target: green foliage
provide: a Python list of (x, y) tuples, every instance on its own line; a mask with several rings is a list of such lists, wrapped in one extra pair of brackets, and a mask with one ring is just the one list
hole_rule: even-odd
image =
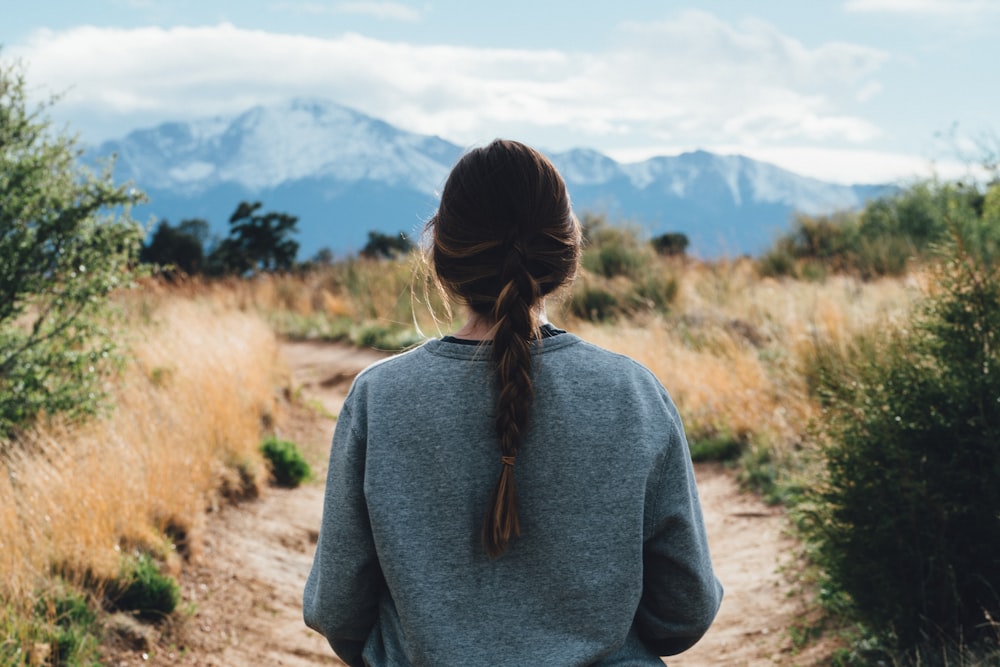
[(159, 619), (173, 612), (180, 600), (180, 588), (173, 578), (161, 572), (155, 560), (147, 554), (142, 554), (137, 557), (126, 559), (120, 579), (109, 586), (108, 596), (117, 610), (135, 612), (142, 618)]
[(97, 613), (86, 596), (70, 587), (60, 580), (54, 580), (51, 589), (39, 593), (33, 609), (26, 613), (18, 613), (8, 608), (0, 608), (0, 665), (15, 667), (34, 665), (51, 665), (55, 667), (95, 667), (99, 666), (100, 630)]
[(592, 218), (587, 233), (588, 243), (581, 259), (581, 266), (592, 273), (607, 278), (619, 277), (636, 278), (648, 267), (652, 259), (649, 246), (644, 247), (639, 241), (636, 232), (625, 227), (607, 225), (602, 218)]
[(804, 528), (832, 589), (849, 595), (853, 614), (884, 644), (911, 654), (916, 650), (996, 639), (990, 619), (1000, 618), (1000, 374), (1000, 269), (963, 250), (965, 242), (954, 247), (936, 277), (937, 292), (930, 297), (911, 326), (876, 343), (868, 340), (844, 357), (845, 369), (829, 358), (817, 365), (816, 379), (825, 404), (825, 423), (831, 440), (826, 452), (827, 483), (809, 493), (810, 505), (802, 508)]
[(610, 320), (616, 317), (619, 311), (619, 300), (611, 291), (600, 285), (592, 284), (583, 278), (575, 285), (567, 303), (568, 310), (576, 317), (581, 319), (601, 322)]
[(647, 310), (667, 312), (676, 299), (679, 289), (679, 282), (674, 276), (661, 272), (650, 270), (644, 275), (636, 279), (633, 284), (629, 296), (633, 310)]
[(378, 350), (389, 351), (405, 350), (425, 340), (416, 330), (393, 323), (368, 322), (359, 326), (351, 328), (348, 338), (354, 345)]
[(585, 248), (581, 261), (583, 275), (575, 283), (568, 299), (567, 308), (575, 317), (596, 321), (609, 321), (620, 316), (652, 311), (667, 312), (675, 300), (679, 289), (677, 280), (668, 263), (659, 258), (654, 251), (652, 244), (641, 242), (637, 231), (627, 226), (610, 226), (603, 217), (585, 216), (583, 221)]
[(278, 485), (291, 488), (296, 487), (311, 477), (311, 468), (300, 452), (296, 444), (290, 441), (269, 437), (261, 444), (261, 451), (267, 461), (273, 477)]
[(720, 461), (718, 462), (737, 460), (744, 451), (744, 442), (728, 433), (722, 433), (713, 437), (691, 441), (690, 448), (692, 461), (697, 462)]
[(767, 251), (759, 260), (757, 266), (758, 273), (764, 277), (796, 277), (797, 271), (795, 249), (780, 241), (776, 245)]
[(761, 258), (758, 267), (761, 275), (822, 279), (828, 270), (836, 272), (853, 272), (866, 279), (904, 274), (912, 261), (927, 258), (942, 243), (947, 241), (957, 229), (974, 245), (996, 249), (1000, 240), (1000, 225), (988, 222), (985, 212), (985, 196), (976, 185), (932, 181), (919, 183), (868, 203), (860, 213), (841, 212), (828, 216), (797, 215), (789, 233), (779, 238)]
[(221, 241), (212, 251), (208, 260), (210, 272), (217, 274), (243, 275), (251, 272), (289, 270), (293, 268), (299, 244), (289, 236), (297, 231), (297, 217), (284, 213), (269, 212), (261, 214), (257, 212), (263, 207), (261, 202), (248, 203), (244, 201), (239, 204), (229, 220), (230, 228), (229, 236)]
[(43, 115), (46, 106), (31, 111), (26, 104), (24, 78), (15, 68), (0, 66), (0, 301), (0, 434), (8, 433), (42, 414), (61, 414), (74, 418), (95, 413), (102, 406), (104, 378), (113, 370), (117, 351), (110, 325), (114, 320), (107, 296), (113, 291), (128, 285), (143, 233), (141, 227), (128, 217), (128, 208), (142, 197), (126, 186), (113, 184), (109, 167), (97, 175), (81, 165), (75, 139), (55, 133)]
[(368, 240), (360, 252), (362, 256), (375, 259), (392, 259), (408, 253), (415, 247), (405, 233), (401, 232), (393, 236), (376, 231), (368, 231)]
[(67, 590), (51, 601), (55, 619), (53, 635), (50, 640), (52, 648), (50, 659), (54, 665), (90, 665), (97, 664), (95, 660), (99, 643), (97, 635), (97, 614), (90, 606), (86, 597), (78, 592)]
[(168, 221), (161, 221), (155, 230), (148, 244), (144, 244), (139, 257), (142, 262), (175, 268), (189, 275), (201, 273), (205, 265), (205, 243), (207, 239), (208, 222), (198, 219), (184, 220), (175, 227), (170, 225)]

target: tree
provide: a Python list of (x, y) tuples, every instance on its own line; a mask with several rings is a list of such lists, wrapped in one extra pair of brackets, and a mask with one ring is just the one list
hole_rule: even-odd
[(297, 232), (296, 225), (298, 218), (285, 213), (270, 212), (262, 214), (257, 212), (263, 207), (261, 202), (249, 203), (245, 201), (239, 204), (229, 220), (231, 234), (215, 248), (210, 259), (216, 272), (242, 275), (248, 272), (286, 270), (293, 268), (299, 245), (290, 235)]
[(675, 256), (684, 255), (689, 244), (689, 238), (685, 234), (678, 232), (670, 232), (654, 237), (649, 241), (658, 254), (668, 256)]
[(401, 232), (395, 235), (389, 235), (376, 231), (369, 231), (367, 243), (360, 252), (362, 256), (373, 258), (384, 258), (389, 259), (406, 254), (412, 250), (414, 246), (405, 233)]
[(140, 255), (140, 261), (165, 266), (171, 266), (189, 275), (200, 273), (203, 269), (205, 262), (204, 239), (207, 234), (207, 222), (200, 220), (184, 220), (174, 228), (168, 221), (164, 220), (159, 223), (148, 244), (143, 245)]
[(43, 414), (62, 414), (77, 417), (96, 412), (101, 406), (103, 378), (113, 369), (116, 345), (108, 324), (112, 315), (108, 294), (128, 284), (144, 230), (128, 216), (129, 206), (140, 201), (142, 196), (131, 188), (113, 183), (109, 164), (98, 174), (82, 165), (75, 138), (54, 131), (44, 113), (51, 101), (31, 110), (26, 102), (24, 77), (17, 65), (0, 65), (0, 435), (8, 436), (18, 427)]

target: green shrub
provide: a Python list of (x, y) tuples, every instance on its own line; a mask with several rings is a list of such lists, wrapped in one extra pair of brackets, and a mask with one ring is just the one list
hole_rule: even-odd
[(719, 461), (731, 461), (739, 458), (743, 452), (744, 446), (741, 440), (727, 433), (723, 433), (711, 438), (692, 441), (690, 447), (692, 461), (696, 462)]
[(50, 659), (54, 665), (95, 665), (99, 646), (97, 624), (97, 614), (89, 605), (86, 597), (79, 593), (68, 592), (55, 600), (56, 605), (55, 633), (52, 639), (53, 653)]
[(766, 252), (759, 260), (757, 264), (757, 272), (763, 277), (796, 277), (796, 261), (794, 250), (782, 245), (777, 245)]
[(949, 233), (956, 228), (963, 228), (963, 236), (978, 246), (998, 247), (1000, 226), (981, 223), (989, 219), (987, 201), (989, 194), (980, 192), (979, 186), (930, 181), (915, 184), (869, 202), (860, 213), (844, 212), (818, 216), (796, 215), (789, 232), (780, 237), (759, 260), (758, 269), (762, 276), (792, 276), (815, 280), (823, 279), (827, 271), (857, 273), (866, 279), (903, 275), (912, 260), (931, 257), (935, 247), (949, 238)]
[(128, 207), (143, 198), (130, 187), (113, 183), (110, 167), (97, 174), (78, 162), (79, 151), (75, 139), (55, 130), (44, 115), (47, 104), (33, 110), (28, 106), (26, 84), (15, 65), (0, 64), (0, 259), (0, 408), (0, 436), (7, 435), (42, 415), (82, 418), (104, 409), (106, 381), (120, 359), (118, 339), (112, 325), (117, 321), (108, 294), (129, 285), (144, 229), (127, 215)]
[(829, 588), (849, 595), (853, 615), (881, 642), (911, 657), (917, 651), (997, 639), (990, 619), (1000, 618), (1000, 372), (1000, 271), (956, 249), (951, 260), (943, 264), (935, 279), (940, 291), (928, 298), (909, 329), (890, 334), (874, 354), (857, 355), (848, 370), (818, 370), (830, 443), (825, 452), (827, 480), (807, 495), (811, 505), (802, 507), (803, 527), (828, 578)]
[(377, 322), (365, 322), (351, 330), (350, 341), (356, 346), (388, 351), (404, 350), (425, 340), (415, 329), (395, 324), (388, 324)]
[(649, 271), (645, 276), (637, 278), (633, 283), (629, 300), (633, 310), (653, 310), (667, 313), (675, 301), (679, 290), (679, 285), (676, 278), (660, 272)]
[(132, 611), (145, 618), (161, 618), (173, 612), (180, 600), (180, 590), (176, 581), (168, 575), (161, 573), (155, 560), (146, 553), (134, 558), (130, 557), (126, 559), (122, 574), (118, 581), (111, 584), (108, 594), (114, 607), (122, 611)]
[(586, 242), (581, 262), (583, 268), (595, 275), (610, 278), (621, 276), (634, 279), (638, 277), (649, 267), (655, 256), (652, 246), (639, 241), (639, 232), (627, 226), (617, 225), (609, 225), (604, 218), (588, 218), (584, 223)]
[(10, 666), (49, 665), (56, 667), (97, 667), (100, 647), (98, 617), (87, 596), (57, 578), (51, 582), (52, 588), (40, 592), (32, 611), (19, 613), (9, 608), (0, 608), (0, 665)]
[(296, 487), (311, 477), (311, 468), (300, 452), (295, 443), (271, 437), (262, 442), (261, 451), (268, 463), (272, 475), (276, 483), (280, 486), (292, 488)]
[(612, 319), (618, 315), (619, 309), (619, 300), (613, 293), (603, 286), (592, 284), (585, 280), (580, 280), (574, 286), (567, 303), (568, 310), (576, 317), (581, 319), (599, 322)]

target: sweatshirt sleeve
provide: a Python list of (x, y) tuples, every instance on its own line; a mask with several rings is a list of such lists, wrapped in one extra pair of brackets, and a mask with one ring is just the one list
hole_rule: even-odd
[(365, 440), (358, 436), (349, 404), (345, 403), (337, 423), (331, 449), (322, 520), (313, 564), (306, 583), (303, 599), (303, 611), (305, 624), (324, 635), (337, 655), (350, 666), (362, 665), (362, 651), (378, 617), (378, 606), (385, 584), (377, 558), (364, 495)]
[(721, 603), (723, 589), (713, 570), (689, 450), (679, 416), (668, 397), (667, 404), (675, 427), (669, 437), (659, 468), (650, 479), (651, 488), (648, 497), (654, 499), (647, 520), (647, 533), (643, 553), (644, 588), (636, 618), (636, 629), (646, 645), (660, 656), (675, 655), (691, 647), (705, 634), (715, 617)]

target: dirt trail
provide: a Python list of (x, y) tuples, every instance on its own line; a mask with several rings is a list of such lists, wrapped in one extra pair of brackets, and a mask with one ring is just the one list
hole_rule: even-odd
[[(109, 665), (285, 666), (340, 665), (322, 637), (304, 627), (301, 619), (300, 592), (310, 565), (322, 508), (322, 473), (319, 481), (291, 491), (270, 489), (258, 500), (211, 514), (200, 549), (181, 575), (185, 612), (148, 647), (117, 651)], [(800, 621), (805, 607), (783, 570), (797, 552), (795, 542), (786, 535), (787, 520), (779, 510), (767, 506), (755, 497), (741, 493), (731, 475), (719, 465), (699, 465), (696, 470), (714, 562), (727, 592), (720, 613), (709, 633), (693, 649), (668, 661), (672, 667), (812, 665), (822, 654), (794, 653), (787, 628)], [(314, 460), (324, 460), (334, 423), (331, 418), (317, 416), (320, 406), (331, 415), (337, 414), (354, 374), (382, 355), (335, 345), (312, 343), (285, 343), (282, 348), (295, 387), (299, 387), (312, 410), (299, 409), (286, 423), (284, 436), (294, 439), (310, 452)]]

